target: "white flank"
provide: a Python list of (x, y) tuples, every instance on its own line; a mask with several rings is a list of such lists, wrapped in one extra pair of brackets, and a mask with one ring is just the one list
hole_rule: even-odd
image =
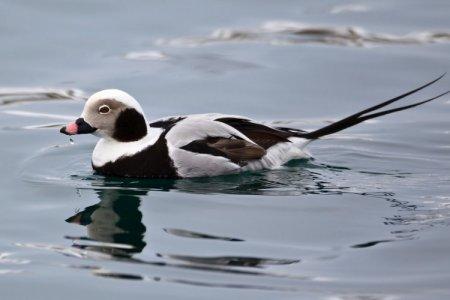
[(280, 143), (273, 146), (267, 149), (267, 154), (259, 160), (256, 160), (251, 162), (242, 168), (242, 172), (243, 171), (251, 170), (252, 171), (264, 169), (271, 169), (279, 167), (291, 160), (296, 159), (305, 158), (309, 156), (304, 150), (305, 146), (311, 141), (306, 139), (300, 138), (290, 138), (290, 142)]
[(188, 151), (173, 147), (169, 147), (169, 155), (174, 160), (174, 164), (177, 169), (178, 174), (182, 177), (193, 177), (214, 176), (240, 172), (240, 166), (231, 162), (230, 160), (224, 157), (205, 154), (201, 154)]

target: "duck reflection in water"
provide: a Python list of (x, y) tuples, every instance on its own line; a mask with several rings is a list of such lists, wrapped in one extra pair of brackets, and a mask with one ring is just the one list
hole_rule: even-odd
[[(147, 244), (144, 240), (146, 227), (142, 222), (143, 215), (139, 209), (141, 201), (140, 197), (144, 196), (149, 192), (135, 189), (100, 189), (95, 191), (100, 199), (99, 203), (88, 207), (65, 220), (65, 221), (87, 227), (87, 237), (66, 237), (73, 240), (73, 247), (81, 249), (109, 255), (113, 258), (122, 259), (131, 259), (135, 262), (163, 265), (175, 265), (179, 267), (209, 269), (221, 266), (236, 267), (255, 267), (259, 268), (272, 265), (282, 265), (300, 262), (296, 259), (287, 259), (241, 256), (201, 256), (169, 253), (171, 254), (154, 253), (158, 260), (149, 261), (133, 258), (135, 254), (141, 253)], [(233, 237), (226, 237), (176, 228), (163, 228), (164, 232), (175, 238), (185, 238), (203, 240), (219, 240), (225, 242), (244, 242), (244, 240)]]
[(66, 222), (73, 223), (86, 226), (88, 237), (78, 238), (86, 242), (86, 244), (74, 244), (74, 247), (102, 252), (119, 257), (130, 257), (136, 253), (140, 253), (146, 245), (144, 238), (146, 228), (142, 221), (142, 214), (139, 209), (140, 201), (139, 197), (147, 193), (142, 191), (111, 189), (104, 189), (95, 191), (100, 199), (99, 203), (88, 207), (67, 219)]

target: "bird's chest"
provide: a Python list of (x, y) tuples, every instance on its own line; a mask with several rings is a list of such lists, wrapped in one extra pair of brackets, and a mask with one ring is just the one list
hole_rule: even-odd
[(108, 176), (147, 178), (179, 178), (172, 160), (169, 155), (165, 138), (161, 135), (155, 143), (148, 145), (127, 145), (128, 147), (121, 145), (112, 145), (104, 144), (99, 142), (94, 150), (92, 160), (92, 166), (94, 170), (101, 174)]

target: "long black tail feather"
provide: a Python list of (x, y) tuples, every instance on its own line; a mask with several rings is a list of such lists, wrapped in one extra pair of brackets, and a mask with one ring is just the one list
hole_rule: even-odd
[[(433, 84), (443, 78), (447, 74), (445, 73), (434, 80), (424, 85), (389, 100), (388, 100), (359, 112), (333, 123), (329, 125), (314, 131), (306, 133), (301, 133), (301, 136), (308, 139), (317, 139), (323, 136), (335, 133), (370, 119), (400, 111), (415, 107), (421, 105), (439, 98), (449, 93), (450, 91), (445, 92), (434, 97), (418, 102), (412, 104), (378, 112), (374, 112), (377, 110), (395, 102), (419, 91)], [(367, 113), (373, 112), (371, 115)]]

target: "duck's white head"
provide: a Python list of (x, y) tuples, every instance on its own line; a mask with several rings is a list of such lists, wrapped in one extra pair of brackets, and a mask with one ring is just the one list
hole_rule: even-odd
[(111, 138), (120, 142), (130, 142), (139, 140), (147, 135), (148, 127), (142, 108), (138, 102), (131, 96), (127, 93), (123, 91), (115, 89), (109, 89), (100, 91), (92, 95), (86, 102), (80, 118), (73, 122), (61, 128), (60, 132), (69, 135), (92, 133), (107, 138)]

